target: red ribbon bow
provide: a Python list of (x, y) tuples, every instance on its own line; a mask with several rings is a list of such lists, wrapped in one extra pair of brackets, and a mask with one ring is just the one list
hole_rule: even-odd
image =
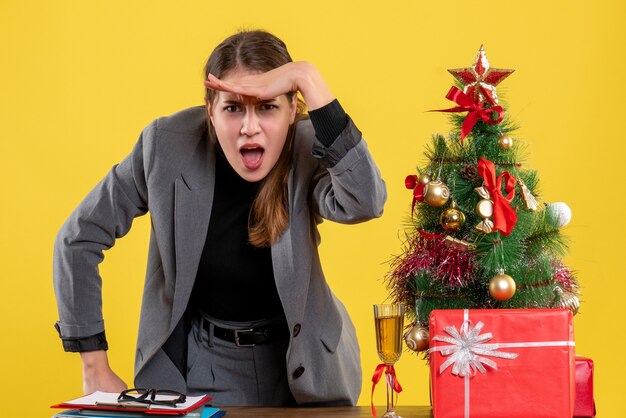
[(371, 407), (372, 415), (376, 418), (377, 416), (375, 407), (373, 403), (373, 398), (374, 390), (376, 385), (380, 380), (384, 371), (386, 375), (386, 379), (393, 378), (393, 385), (392, 390), (399, 394), (402, 390), (402, 388), (396, 377), (395, 370), (393, 365), (388, 365), (381, 363), (376, 368), (372, 380), (373, 384), (371, 394)]
[(407, 189), (413, 189), (413, 194), (412, 209), (411, 213), (413, 217), (414, 209), (416, 202), (422, 202), (424, 198), (424, 193), (425, 184), (419, 181), (417, 175), (410, 175), (405, 178), (405, 185)]
[[(488, 191), (493, 202), (493, 209), (494, 229), (499, 230), (503, 235), (508, 236), (515, 226), (517, 219), (517, 215), (514, 209), (509, 205), (515, 195), (515, 178), (508, 172), (502, 172), (496, 180), (495, 166), (493, 162), (484, 158), (480, 158), (478, 165), (478, 171), (484, 181), (484, 186)], [(506, 196), (503, 195), (501, 188), (503, 179), (505, 182), (505, 188)]]
[[(440, 112), (460, 112), (467, 111), (469, 112), (463, 121), (461, 133), (461, 144), (463, 140), (469, 133), (480, 118), (485, 123), (489, 125), (498, 125), (502, 120), (505, 112), (501, 106), (495, 106), (488, 108), (483, 108), (483, 102), (475, 103), (472, 98), (453, 85), (446, 96), (446, 98), (458, 104), (459, 106), (452, 108), (441, 110), (434, 110)], [(497, 115), (496, 119), (493, 118), (493, 114)]]

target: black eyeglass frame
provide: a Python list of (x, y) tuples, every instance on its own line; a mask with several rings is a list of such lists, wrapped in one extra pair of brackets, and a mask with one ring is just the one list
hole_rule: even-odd
[[(176, 406), (176, 404), (185, 402), (186, 398), (186, 395), (177, 391), (151, 388), (133, 388), (122, 391), (118, 397), (118, 402), (136, 402), (150, 405), (171, 406)], [(156, 395), (162, 395), (176, 396), (178, 397), (170, 400), (157, 400)], [(138, 395), (130, 394), (130, 392), (136, 392)]]

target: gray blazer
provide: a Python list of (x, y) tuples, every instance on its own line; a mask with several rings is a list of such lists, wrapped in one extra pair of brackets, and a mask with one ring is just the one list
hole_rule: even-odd
[[(108, 173), (69, 217), (57, 235), (54, 250), (54, 286), (58, 302), (60, 334), (64, 337), (85, 337), (103, 332), (101, 286), (98, 265), (103, 259), (103, 253), (130, 230), (133, 219), (149, 211), (151, 215), (151, 233), (135, 360), (135, 385), (139, 387), (158, 387), (186, 391), (184, 378), (162, 347), (180, 322), (190, 298), (210, 219), (215, 179), (215, 148), (206, 135), (206, 110), (202, 107), (194, 107), (156, 120), (145, 128), (130, 155)], [(355, 404), (361, 389), (361, 373), (359, 349), (354, 327), (343, 304), (330, 291), (321, 268), (318, 251), (319, 237), (316, 226), (324, 218), (341, 223), (355, 223), (381, 216), (386, 198), (385, 184), (352, 120), (329, 149), (316, 140), (310, 120), (299, 122), (294, 143), (293, 166), (288, 179), (289, 227), (271, 249), (273, 268), (278, 291), (290, 329), (300, 331), (292, 333), (286, 359), (290, 389), (298, 404), (322, 403)]]

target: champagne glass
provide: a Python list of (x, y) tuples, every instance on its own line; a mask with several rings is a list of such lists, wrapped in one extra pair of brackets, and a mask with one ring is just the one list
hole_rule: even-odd
[[(393, 366), (401, 356), (402, 350), (402, 341), (405, 306), (397, 304), (379, 304), (374, 306), (374, 310), (377, 350), (380, 360), (387, 366)], [(395, 406), (394, 397), (395, 372), (388, 374), (386, 370), (385, 377), (387, 392), (387, 410), (382, 418), (401, 418), (394, 410)]]

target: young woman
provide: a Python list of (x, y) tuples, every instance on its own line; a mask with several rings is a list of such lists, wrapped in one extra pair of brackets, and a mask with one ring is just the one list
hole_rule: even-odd
[[(109, 368), (101, 307), (101, 279), (97, 271), (104, 252), (129, 231), (133, 218), (151, 212), (151, 235), (135, 362), (135, 386), (209, 393), (215, 405), (355, 404), (362, 386), (359, 351), (354, 327), (342, 303), (331, 293), (322, 272), (317, 248), (319, 241), (316, 225), (324, 219), (345, 223), (361, 222), (381, 215), (386, 197), (385, 185), (357, 128), (344, 111), (312, 64), (292, 61), (283, 42), (265, 31), (246, 31), (227, 38), (211, 54), (205, 68), (206, 105), (187, 109), (152, 122), (142, 133), (130, 155), (108, 173), (65, 222), (55, 241), (54, 280), (60, 319), (56, 326), (66, 351), (81, 352), (84, 391), (122, 391), (127, 385)], [(299, 92), (308, 108), (309, 118), (305, 116)]]

